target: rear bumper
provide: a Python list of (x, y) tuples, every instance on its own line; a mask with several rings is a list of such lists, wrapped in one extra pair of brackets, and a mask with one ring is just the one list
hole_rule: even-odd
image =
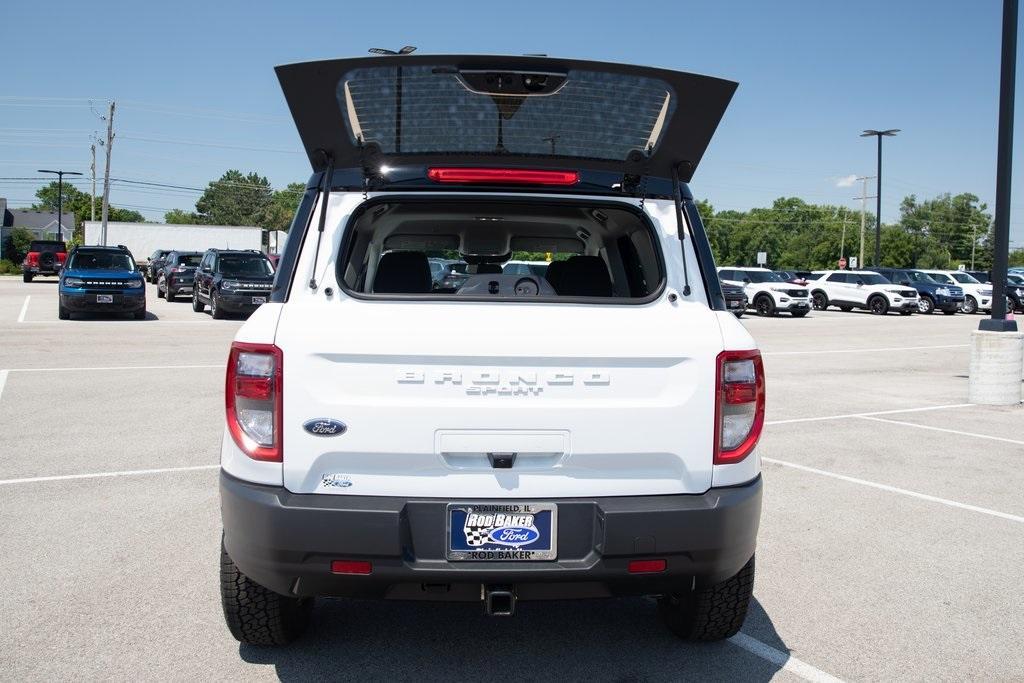
[[(700, 583), (716, 583), (737, 573), (754, 553), (761, 508), (762, 484), (760, 478), (740, 487), (712, 489), (704, 494), (548, 500), (558, 505), (558, 560), (528, 562), (457, 562), (445, 560), (446, 507), (449, 502), (509, 502), (335, 495), (292, 494), (283, 488), (248, 483), (220, 472), (221, 507), (226, 551), (242, 572), (259, 583), (282, 594), (405, 599), (481, 600), (482, 585), (512, 585), (519, 599), (582, 598), (666, 593), (695, 578)], [(369, 575), (333, 575), (330, 570), (332, 559), (370, 560), (374, 568)], [(668, 568), (662, 573), (628, 574), (627, 565), (630, 559), (666, 559)]]
[(56, 265), (51, 268), (43, 268), (35, 266), (22, 266), (23, 273), (28, 273), (34, 275), (55, 275), (59, 274), (61, 269), (59, 265)]

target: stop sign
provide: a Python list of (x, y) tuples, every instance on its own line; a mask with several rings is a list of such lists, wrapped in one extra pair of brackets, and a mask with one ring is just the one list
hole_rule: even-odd
[(838, 267), (841, 269), (845, 269), (847, 266), (847, 262), (846, 258), (840, 258), (838, 261)]

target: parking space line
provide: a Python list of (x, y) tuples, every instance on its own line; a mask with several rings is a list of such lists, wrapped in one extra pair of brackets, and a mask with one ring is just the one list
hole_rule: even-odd
[(0, 485), (8, 485), (86, 479), (136, 476), (169, 473), (175, 473), (218, 469), (220, 465), (201, 465), (184, 467), (104, 472), (66, 475), (19, 478), (0, 480)]
[(886, 415), (921, 412), (937, 410), (962, 408), (974, 406), (974, 404), (965, 403), (963, 404), (951, 404), (943, 405), (881, 411), (813, 417), (768, 421), (765, 424), (769, 426), (809, 422), (871, 417), (879, 415)]
[(3, 369), (5, 370), (0, 370), (0, 396), (1, 398), (5, 386), (8, 375), (9, 370)]
[(970, 437), (992, 440), (1024, 446), (1024, 441), (977, 433), (956, 430), (893, 420), (864, 415), (860, 419), (929, 430)]
[(10, 372), (50, 372), (73, 371), (90, 371), (155, 370), (203, 369), (222, 369), (226, 366), (223, 364), (197, 365), (172, 365), (150, 366), (107, 366), (85, 367), (61, 367), (39, 368), (16, 368), (10, 369)]
[(1024, 516), (1021, 516), (959, 502), (871, 481), (848, 476), (799, 464), (766, 457), (762, 457), (762, 461), (832, 478), (851, 483), (884, 491), (903, 495), (956, 508), (988, 515), (1019, 523), (1024, 523)]
[(26, 296), (19, 314), (17, 321), (19, 323), (24, 323), (28, 308), (31, 297), (31, 295), (26, 295)]
[(744, 633), (740, 632), (727, 640), (729, 642), (801, 678), (816, 683), (835, 683), (842, 680), (816, 668), (787, 653), (772, 647)]
[(763, 352), (762, 356), (782, 356), (836, 354), (865, 353), (911, 351), (938, 349), (967, 348), (969, 344), (951, 344), (949, 345), (938, 345), (903, 347), (888, 347), (856, 349), (839, 349), (817, 350), (793, 351)]

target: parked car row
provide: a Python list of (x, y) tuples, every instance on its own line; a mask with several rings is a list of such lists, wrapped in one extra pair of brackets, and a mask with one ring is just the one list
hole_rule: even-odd
[[(761, 316), (774, 316), (781, 312), (788, 312), (795, 317), (803, 317), (812, 309), (822, 311), (834, 306), (843, 311), (862, 309), (878, 315), (895, 312), (905, 316), (915, 313), (930, 314), (938, 310), (945, 314), (986, 312), (991, 310), (993, 290), (986, 274), (954, 270), (933, 270), (882, 268), (858, 270), (774, 271), (763, 268), (739, 267), (722, 267), (717, 270), (730, 309), (738, 316), (751, 307)], [(1007, 311), (1024, 311), (1024, 273), (1010, 273), (1007, 285)], [(747, 299), (741, 306), (734, 288), (740, 288)]]
[(115, 247), (83, 246), (73, 249), (60, 272), (58, 317), (64, 321), (79, 312), (128, 314), (139, 320), (146, 318), (146, 301), (145, 280), (156, 282), (157, 296), (172, 302), (179, 296), (191, 295), (193, 311), (202, 312), (208, 305), (213, 318), (220, 319), (229, 314), (249, 314), (268, 300), (274, 277), (274, 268), (268, 257), (258, 250), (209, 249), (204, 252), (164, 250), (158, 259), (151, 257), (149, 265), (142, 271), (129, 251), (123, 244)]

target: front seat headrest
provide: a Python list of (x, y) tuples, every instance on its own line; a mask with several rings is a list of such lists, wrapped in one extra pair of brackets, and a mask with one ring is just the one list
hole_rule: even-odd
[(418, 294), (431, 292), (432, 280), (428, 258), (423, 252), (401, 251), (392, 251), (384, 254), (379, 261), (374, 279), (373, 288), (374, 293)]

